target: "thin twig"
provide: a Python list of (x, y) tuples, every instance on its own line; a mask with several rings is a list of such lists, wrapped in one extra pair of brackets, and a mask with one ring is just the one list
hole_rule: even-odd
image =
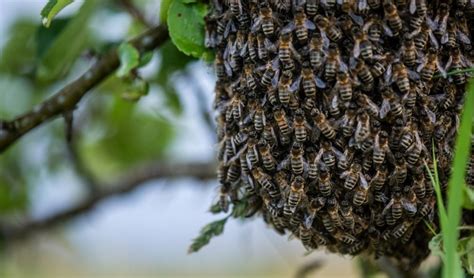
[(17, 225), (6, 227), (0, 227), (0, 236), (7, 242), (23, 239), (39, 231), (49, 229), (59, 225), (78, 216), (88, 213), (99, 204), (112, 197), (128, 193), (139, 187), (149, 181), (157, 179), (166, 179), (186, 177), (192, 177), (197, 179), (206, 180), (215, 178), (215, 163), (197, 163), (175, 164), (168, 164), (161, 162), (156, 162), (132, 170), (112, 183), (105, 185), (101, 185), (97, 191), (76, 204), (66, 209), (62, 210), (42, 219), (29, 220)]
[[(74, 109), (85, 94), (100, 83), (114, 72), (118, 68), (120, 63), (115, 49), (108, 52), (80, 77), (40, 104), (30, 111), (10, 121), (0, 121), (0, 151), (1, 153), (22, 136), (35, 128), (52, 119)], [(144, 33), (136, 38), (130, 41), (141, 53), (152, 50), (163, 44), (168, 38), (168, 31), (166, 26), (158, 26), (148, 30)]]

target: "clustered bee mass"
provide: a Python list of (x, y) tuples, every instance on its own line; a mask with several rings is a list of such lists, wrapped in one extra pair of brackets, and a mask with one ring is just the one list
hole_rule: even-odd
[[(246, 216), (259, 215), (279, 233), (296, 236), (309, 251), (323, 247), (332, 252), (355, 255), (364, 251), (380, 256), (391, 256), (413, 267), (428, 255), (427, 244), (432, 235), (426, 224), (435, 225), (435, 198), (426, 167), (433, 168), (432, 153), (434, 147), (441, 183), (446, 186), (449, 176), (454, 140), (458, 126), (468, 74), (459, 71), (473, 66), (474, 52), (471, 39), (473, 31), (474, 3), (466, 1), (307, 0), (228, 0), (214, 1), (207, 19), (205, 44), (216, 51), (215, 66), (217, 81), (215, 92), (215, 108), (217, 112), (219, 151), (218, 177), (220, 184), (219, 205), (222, 211), (228, 211), (230, 205), (245, 201), (252, 207)], [(471, 156), (470, 180), (473, 173)]]

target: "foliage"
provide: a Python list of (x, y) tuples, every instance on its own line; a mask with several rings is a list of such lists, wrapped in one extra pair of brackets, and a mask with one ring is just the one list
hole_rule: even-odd
[(42, 22), (45, 27), (49, 27), (53, 18), (63, 9), (67, 6), (73, 2), (73, 0), (49, 0), (47, 4), (46, 4), (41, 12), (41, 15), (43, 19)]
[(171, 39), (178, 49), (187, 55), (189, 55), (197, 58), (210, 59), (211, 55), (206, 49), (204, 45), (204, 17), (207, 15), (208, 7), (205, 3), (200, 3), (196, 0), (175, 0), (171, 2), (168, 10), (167, 21)]
[(140, 54), (138, 50), (132, 45), (129, 43), (123, 43), (119, 46), (118, 51), (118, 53), (121, 65), (117, 71), (117, 76), (121, 78), (128, 76), (132, 70), (136, 68), (139, 65), (140, 61)]
[(472, 269), (472, 258), (467, 256), (469, 251), (466, 254), (465, 250), (470, 250), (472, 235), (460, 240), (459, 237), (460, 232), (458, 227), (461, 219), (461, 214), (463, 202), (463, 195), (466, 187), (465, 183), (466, 167), (470, 153), (472, 125), (474, 114), (474, 79), (469, 84), (465, 98), (465, 102), (461, 117), (461, 122), (456, 140), (453, 164), (453, 170), (449, 181), (447, 195), (447, 208), (444, 206), (437, 169), (436, 158), (433, 152), (434, 170), (432, 174), (427, 165), (431, 181), (434, 186), (437, 198), (439, 216), (441, 225), (441, 234), (433, 238), (429, 248), (442, 256), (444, 262), (443, 277), (462, 277), (461, 258), (465, 269)]

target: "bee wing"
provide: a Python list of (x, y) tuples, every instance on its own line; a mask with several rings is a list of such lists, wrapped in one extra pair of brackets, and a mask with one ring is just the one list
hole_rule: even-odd
[(404, 198), (402, 198), (401, 203), (403, 208), (407, 211), (414, 214), (415, 213), (417, 212), (417, 208), (416, 203), (410, 202)]
[(290, 22), (290, 23), (285, 26), (285, 27), (281, 29), (281, 34), (291, 33), (295, 28), (295, 26), (294, 22)]
[(314, 79), (317, 87), (322, 89), (326, 88), (326, 83), (321, 79), (316, 76), (314, 76)]
[(449, 39), (449, 32), (447, 32), (443, 34), (440, 41), (443, 45), (447, 43)]
[(342, 178), (342, 179), (348, 176), (351, 172), (350, 170), (348, 170), (344, 171), (342, 174), (341, 172), (340, 178)]
[(275, 53), (277, 52), (277, 48), (274, 43), (272, 43), (269, 39), (265, 38), (264, 43), (265, 48), (271, 52)]
[(323, 49), (328, 49), (329, 45), (330, 45), (330, 41), (325, 31), (321, 30), (321, 35), (323, 43)]
[(359, 173), (360, 179), (360, 186), (365, 190), (367, 190), (369, 187), (368, 183), (365, 177), (362, 173)]
[(256, 19), (251, 28), (251, 32), (254, 33), (256, 33), (260, 27), (262, 23), (262, 18), (260, 17)]
[(470, 39), (467, 35), (462, 32), (458, 30), (456, 33), (456, 36), (458, 40), (466, 44), (471, 44), (471, 40)]
[(387, 68), (384, 74), (384, 81), (386, 84), (390, 84), (391, 82), (391, 80), (393, 76), (392, 66), (390, 63), (387, 67)]
[(394, 203), (394, 199), (391, 199), (389, 203), (386, 205), (382, 211), (382, 215), (386, 215), (386, 214), (390, 208), (391, 208)]
[(445, 69), (449, 69), (452, 63), (453, 59), (452, 60), (452, 55), (450, 55), (447, 62), (446, 61)]
[(447, 78), (447, 74), (446, 71), (441, 65), (438, 59), (436, 62), (436, 66), (438, 70), (443, 77), (443, 78)]
[(290, 44), (290, 48), (294, 57), (297, 61), (301, 62), (301, 56), (297, 50), (296, 50), (292, 44)]
[(290, 88), (291, 91), (295, 91), (299, 88), (301, 81), (302, 77), (303, 76), (299, 75), (292, 84)]
[(395, 164), (395, 158), (392, 152), (388, 146), (386, 148), (386, 155), (387, 159), (391, 164)]
[(362, 17), (357, 15), (352, 12), (350, 12), (349, 15), (355, 23), (359, 25), (359, 26), (363, 26), (364, 25), (364, 21)]
[(314, 30), (316, 28), (315, 24), (311, 21), (307, 19), (306, 19), (304, 23), (304, 25), (307, 29), (312, 30)]
[[(388, 99), (384, 98), (380, 109), (379, 111), (379, 115), (381, 119), (384, 119), (387, 115), (391, 109), (390, 106), (390, 101)], [(378, 140), (375, 141), (378, 142)]]
[(361, 10), (361, 11), (366, 9), (367, 7), (367, 0), (359, 0), (358, 3), (358, 9)]
[(435, 36), (431, 30), (428, 31), (429, 35), (430, 41), (434, 48), (435, 47), (437, 49), (439, 49), (439, 44), (436, 37)]
[(360, 40), (355, 40), (353, 52), (354, 57), (357, 58), (359, 57), (360, 53)]
[(348, 67), (346, 63), (341, 60), (339, 62), (339, 70), (345, 72), (349, 71), (348, 70)]
[(411, 14), (414, 14), (416, 11), (416, 0), (410, 0), (409, 10)]
[(224, 38), (227, 38), (228, 36), (231, 32), (235, 32), (236, 30), (235, 24), (234, 24), (232, 20), (229, 20), (229, 21), (226, 26), (224, 32)]
[(432, 123), (436, 123), (436, 114), (428, 108), (426, 106), (424, 109), (428, 117)]
[(415, 80), (419, 80), (420, 77), (418, 73), (414, 71), (407, 69), (407, 71), (409, 79), (417, 81)]
[(282, 161), (278, 164), (277, 169), (279, 171), (283, 169), (287, 169), (288, 171), (289, 167), (290, 161), (289, 157), (288, 157)]
[(436, 30), (438, 28), (438, 24), (436, 18), (434, 22), (428, 15), (426, 18), (426, 22), (428, 26), (431, 30)]
[(387, 36), (392, 37), (394, 36), (393, 32), (390, 28), (386, 23), (383, 23), (382, 26), (384, 31)]
[(310, 213), (312, 214), (307, 215), (305, 219), (304, 225), (306, 229), (310, 229), (313, 223), (315, 215), (315, 213)]

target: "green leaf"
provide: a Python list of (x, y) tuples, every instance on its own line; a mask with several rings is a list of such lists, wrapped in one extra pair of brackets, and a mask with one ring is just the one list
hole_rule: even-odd
[(52, 20), (60, 11), (73, 2), (73, 0), (49, 0), (47, 4), (44, 7), (41, 12), (42, 20), (43, 25), (48, 28), (50, 25)]
[(139, 65), (140, 61), (140, 54), (138, 50), (132, 45), (129, 43), (122, 43), (119, 48), (118, 50), (118, 54), (120, 61), (120, 66), (118, 70), (117, 71), (117, 76), (122, 78), (129, 75), (131, 71), (137, 67)]
[(433, 255), (435, 255), (439, 256), (444, 259), (445, 254), (444, 253), (442, 250), (442, 241), (443, 237), (441, 233), (439, 233), (432, 238), (429, 243), (429, 248), (431, 251)]
[(151, 51), (143, 53), (140, 57), (140, 61), (138, 66), (137, 66), (138, 68), (146, 66), (152, 59), (154, 54), (152, 51)]
[(474, 190), (468, 186), (466, 184), (464, 187), (464, 199), (463, 206), (465, 209), (474, 210)]
[(188, 250), (188, 253), (191, 253), (199, 251), (200, 249), (209, 243), (212, 238), (219, 235), (223, 233), (225, 224), (226, 224), (228, 217), (226, 217), (226, 218), (212, 222), (208, 224), (201, 229), (200, 234), (197, 238), (194, 239), (192, 244), (191, 245)]
[(179, 50), (188, 55), (198, 58), (205, 56), (207, 51), (204, 45), (204, 37), (205, 25), (204, 18), (207, 13), (208, 5), (201, 3), (187, 3), (183, 0), (174, 0), (169, 7), (167, 20), (170, 36), (173, 42)]
[(54, 21), (49, 28), (42, 26), (39, 27), (36, 34), (37, 50), (37, 55), (38, 59), (41, 59), (54, 41), (58, 36), (64, 29), (68, 24), (72, 18), (61, 18)]
[(469, 275), (474, 275), (474, 235), (471, 234), (471, 236), (464, 238), (459, 240), (458, 247), (458, 251), (460, 254), (463, 267)]
[(99, 0), (90, 0), (85, 1), (78, 13), (71, 20), (46, 51), (39, 62), (39, 66), (36, 74), (38, 81), (48, 83), (64, 77), (69, 71), (71, 67), (84, 49), (90, 45), (89, 24), (88, 26), (89, 20), (92, 16), (98, 5), (104, 2)]
[(126, 100), (134, 102), (138, 101), (141, 97), (147, 95), (149, 91), (149, 83), (144, 80), (140, 78), (135, 78), (122, 94), (122, 98)]

